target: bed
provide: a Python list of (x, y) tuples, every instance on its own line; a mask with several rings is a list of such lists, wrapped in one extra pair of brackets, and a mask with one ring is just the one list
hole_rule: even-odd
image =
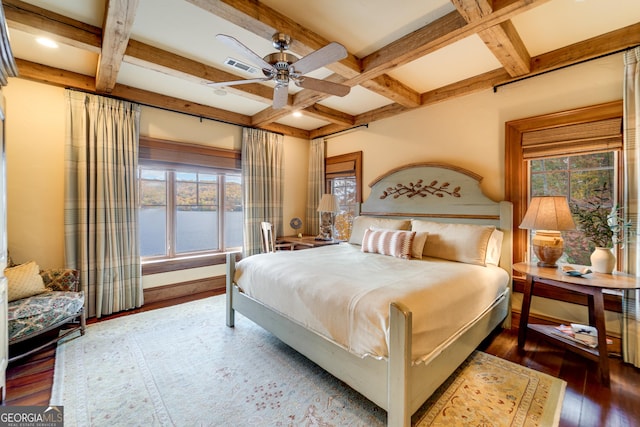
[(510, 327), (512, 210), (509, 202), (495, 202), (484, 195), (480, 187), (481, 177), (461, 168), (441, 163), (417, 163), (394, 169), (372, 181), (370, 196), (361, 206), (361, 214), (355, 220), (349, 242), (303, 251), (288, 251), (250, 256), (237, 263), (234, 254), (227, 255), (227, 326), (233, 327), (236, 310), (258, 324), (387, 411), (387, 425), (392, 426), (411, 426), (411, 416), (424, 402), (497, 326)]

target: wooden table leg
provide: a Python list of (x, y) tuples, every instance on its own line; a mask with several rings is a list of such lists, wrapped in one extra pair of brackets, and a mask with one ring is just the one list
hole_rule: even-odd
[(522, 351), (526, 340), (527, 328), (531, 302), (533, 291), (533, 276), (528, 274), (525, 281), (523, 297), (518, 335), (518, 349)]
[(610, 382), (609, 363), (608, 356), (607, 341), (605, 317), (603, 297), (602, 290), (597, 287), (594, 291), (592, 298), (590, 298), (590, 306), (592, 300), (593, 307), (590, 307), (590, 312), (593, 312), (594, 324), (598, 332), (599, 372), (603, 384), (608, 386)]

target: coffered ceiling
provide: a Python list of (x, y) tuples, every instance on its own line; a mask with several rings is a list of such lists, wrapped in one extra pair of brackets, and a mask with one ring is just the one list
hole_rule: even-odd
[[(640, 45), (640, 8), (637, 0), (399, 0), (395, 2), (376, 0), (174, 0), (2, 0), (13, 51), (21, 78), (115, 96), (149, 105), (231, 123), (262, 128), (302, 138), (311, 138), (400, 114), (404, 112), (566, 66)], [(233, 36), (262, 57), (275, 51), (270, 39), (275, 32), (284, 32), (292, 37), (290, 52), (301, 58), (334, 40), (347, 48), (348, 57), (311, 73), (307, 75), (348, 85), (351, 93), (341, 98), (290, 85), (287, 105), (281, 109), (272, 109), (273, 82), (214, 88), (207, 83), (261, 77), (261, 69), (252, 74), (224, 64), (228, 58), (256, 66), (214, 37), (219, 33)], [(46, 48), (35, 41), (43, 35), (59, 43), (57, 48)]]

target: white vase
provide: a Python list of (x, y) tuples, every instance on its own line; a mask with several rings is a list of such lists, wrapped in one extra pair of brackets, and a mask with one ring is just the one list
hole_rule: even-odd
[(596, 247), (594, 251), (590, 257), (591, 262), (592, 270), (597, 273), (611, 274), (615, 267), (616, 263), (616, 259), (613, 253), (611, 248), (600, 247)]

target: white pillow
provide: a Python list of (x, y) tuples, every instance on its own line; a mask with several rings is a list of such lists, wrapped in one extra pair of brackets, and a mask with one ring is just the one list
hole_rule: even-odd
[(7, 298), (9, 302), (25, 298), (45, 292), (46, 290), (43, 280), (39, 273), (39, 266), (33, 261), (16, 266), (4, 269), (4, 274), (8, 282), (8, 293)]
[(504, 233), (500, 229), (495, 229), (492, 234), (488, 242), (487, 248), (486, 259), (486, 264), (489, 264), (498, 266), (500, 261), (501, 253), (501, 248), (502, 246)]
[(380, 229), (395, 230), (411, 230), (411, 224), (410, 220), (395, 219), (364, 216), (358, 216), (353, 219), (351, 235), (349, 239), (349, 243), (360, 245), (363, 239), (365, 231), (371, 227), (375, 227)]
[(365, 230), (361, 248), (362, 252), (379, 253), (377, 254), (388, 255), (404, 259), (410, 259), (411, 255), (413, 239), (416, 233), (411, 231), (378, 229), (368, 229)]
[(414, 237), (412, 246), (411, 257), (415, 259), (422, 259), (424, 250), (425, 244), (428, 238), (428, 232), (416, 232)]
[(429, 233), (428, 239), (423, 251), (423, 255), (465, 263), (485, 266), (488, 242), (495, 228), (494, 226), (489, 226), (470, 224), (447, 223), (419, 220), (412, 220), (412, 231), (425, 231)]

